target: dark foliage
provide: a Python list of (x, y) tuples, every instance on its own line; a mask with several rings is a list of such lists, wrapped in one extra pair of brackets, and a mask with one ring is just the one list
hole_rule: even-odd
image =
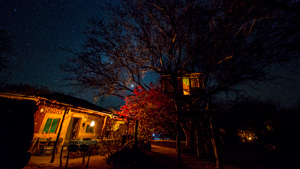
[[(216, 111), (216, 118), (215, 116), (217, 127), (225, 131), (222, 135), (222, 140), (225, 146), (232, 145), (230, 146), (245, 145), (252, 145), (252, 148), (264, 149), (265, 150), (277, 152), (278, 154), (283, 153), (287, 155), (296, 155), (300, 148), (298, 144), (298, 136), (297, 134), (299, 129), (298, 122), (300, 119), (299, 111), (297, 107), (288, 109), (278, 109), (276, 105), (269, 101), (263, 101), (251, 98), (244, 98), (232, 103), (218, 103), (219, 107), (223, 104), (225, 108), (221, 111), (220, 109)], [(240, 137), (237, 132), (241, 130), (252, 132), (256, 135), (258, 139), (247, 142), (242, 143)]]

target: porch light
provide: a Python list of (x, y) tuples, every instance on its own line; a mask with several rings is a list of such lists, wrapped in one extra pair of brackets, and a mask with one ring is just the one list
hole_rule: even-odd
[(95, 121), (91, 121), (90, 127), (91, 126), (92, 128), (95, 124)]

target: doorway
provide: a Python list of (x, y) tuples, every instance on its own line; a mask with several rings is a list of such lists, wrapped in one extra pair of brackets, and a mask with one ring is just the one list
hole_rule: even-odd
[(76, 139), (78, 137), (80, 126), (81, 119), (80, 118), (76, 118), (72, 117), (69, 124), (65, 139), (65, 142), (69, 142), (72, 139)]

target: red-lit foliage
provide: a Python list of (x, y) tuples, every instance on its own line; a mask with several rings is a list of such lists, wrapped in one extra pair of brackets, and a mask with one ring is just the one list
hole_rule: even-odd
[(126, 104), (122, 106), (118, 114), (122, 117), (129, 121), (134, 120), (132, 121), (139, 120), (139, 134), (146, 135), (153, 133), (167, 133), (173, 130), (175, 125), (176, 117), (174, 113), (174, 104), (172, 100), (165, 94), (162, 91), (159, 87), (154, 87), (151, 83), (149, 91), (141, 88), (142, 87), (138, 87), (134, 90), (133, 95), (127, 96), (125, 99)]

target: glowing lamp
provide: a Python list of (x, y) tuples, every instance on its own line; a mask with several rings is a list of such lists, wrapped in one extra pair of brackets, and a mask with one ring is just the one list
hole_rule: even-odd
[(92, 128), (95, 124), (95, 121), (92, 121), (90, 125)]

